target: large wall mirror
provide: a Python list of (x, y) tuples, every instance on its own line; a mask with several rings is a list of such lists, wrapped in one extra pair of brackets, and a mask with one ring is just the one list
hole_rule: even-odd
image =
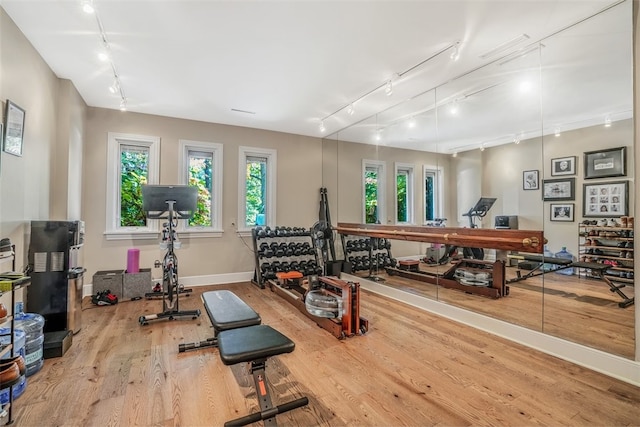
[[(444, 217), (446, 226), (493, 228), (497, 226), (543, 231), (547, 241), (545, 256), (562, 257), (569, 253), (575, 260), (608, 266), (602, 272), (630, 298), (634, 296), (633, 229), (625, 217), (634, 217), (634, 163), (632, 55), (632, 2), (626, 0), (531, 44), (524, 49), (490, 61), (486, 65), (436, 87), (429, 87), (407, 100), (337, 132), (323, 141), (323, 185), (328, 188), (335, 223), (374, 223), (394, 225), (440, 226)], [(484, 249), (484, 261), (504, 261), (510, 294), (496, 299), (387, 274), (379, 265), (372, 266), (358, 236), (339, 236), (343, 258), (352, 263), (354, 275), (421, 297), (425, 297), (630, 359), (635, 358), (634, 306), (622, 307), (623, 298), (588, 270), (569, 268), (515, 281), (537, 265), (507, 251)], [(426, 261), (443, 259), (447, 248), (437, 244), (391, 240), (391, 256), (396, 259), (420, 260), (422, 267), (437, 275), (449, 268), (447, 264), (428, 265)], [(481, 197), (496, 199), (484, 217), (471, 220), (465, 215)], [(543, 269), (557, 268), (547, 262)]]

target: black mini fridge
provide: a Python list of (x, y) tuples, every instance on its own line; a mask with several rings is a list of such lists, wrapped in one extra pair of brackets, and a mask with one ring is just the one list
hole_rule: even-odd
[(45, 320), (44, 329), (46, 342), (47, 333), (66, 331), (77, 333), (81, 326), (81, 309), (83, 278), (84, 268), (78, 266), (79, 251), (84, 241), (84, 223), (80, 221), (32, 221), (29, 251), (28, 256), (28, 273), (31, 278), (31, 284), (26, 289), (26, 299), (25, 303), (26, 311), (42, 315)]

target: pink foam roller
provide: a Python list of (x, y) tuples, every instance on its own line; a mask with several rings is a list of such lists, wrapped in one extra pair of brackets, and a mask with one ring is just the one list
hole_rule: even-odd
[(139, 260), (140, 250), (135, 248), (128, 250), (127, 255), (127, 273), (139, 273)]

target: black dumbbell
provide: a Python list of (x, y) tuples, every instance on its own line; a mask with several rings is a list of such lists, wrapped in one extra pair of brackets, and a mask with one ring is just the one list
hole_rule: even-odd
[(280, 270), (280, 263), (279, 261), (275, 261), (271, 263), (271, 269), (275, 272), (281, 271)]
[(289, 272), (291, 268), (289, 263), (285, 261), (286, 262), (282, 262), (280, 266), (280, 270), (283, 272)]
[(260, 268), (263, 273), (268, 270), (272, 268), (271, 267), (270, 263), (266, 262), (262, 264), (261, 264)]
[(300, 267), (298, 262), (296, 261), (294, 261), (290, 263), (290, 270), (293, 271), (299, 271)]

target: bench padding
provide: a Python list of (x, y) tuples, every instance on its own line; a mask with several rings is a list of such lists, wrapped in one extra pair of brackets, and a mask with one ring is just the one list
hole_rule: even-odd
[(295, 343), (278, 331), (267, 325), (256, 325), (243, 328), (221, 331), (218, 337), (218, 341), (219, 351), (221, 359), (225, 365), (232, 365), (243, 362), (249, 362), (258, 360), (285, 353), (291, 353), (295, 348)]
[(261, 317), (250, 307), (236, 295), (232, 292), (227, 290), (218, 290), (216, 291), (209, 291), (202, 294), (203, 303), (211, 321), (213, 328), (217, 332), (261, 324)]
[(566, 266), (571, 265), (573, 261), (569, 259), (556, 257), (544, 256), (536, 254), (519, 254), (516, 258), (520, 257), (528, 261), (534, 261), (542, 263), (554, 264), (555, 265)]

